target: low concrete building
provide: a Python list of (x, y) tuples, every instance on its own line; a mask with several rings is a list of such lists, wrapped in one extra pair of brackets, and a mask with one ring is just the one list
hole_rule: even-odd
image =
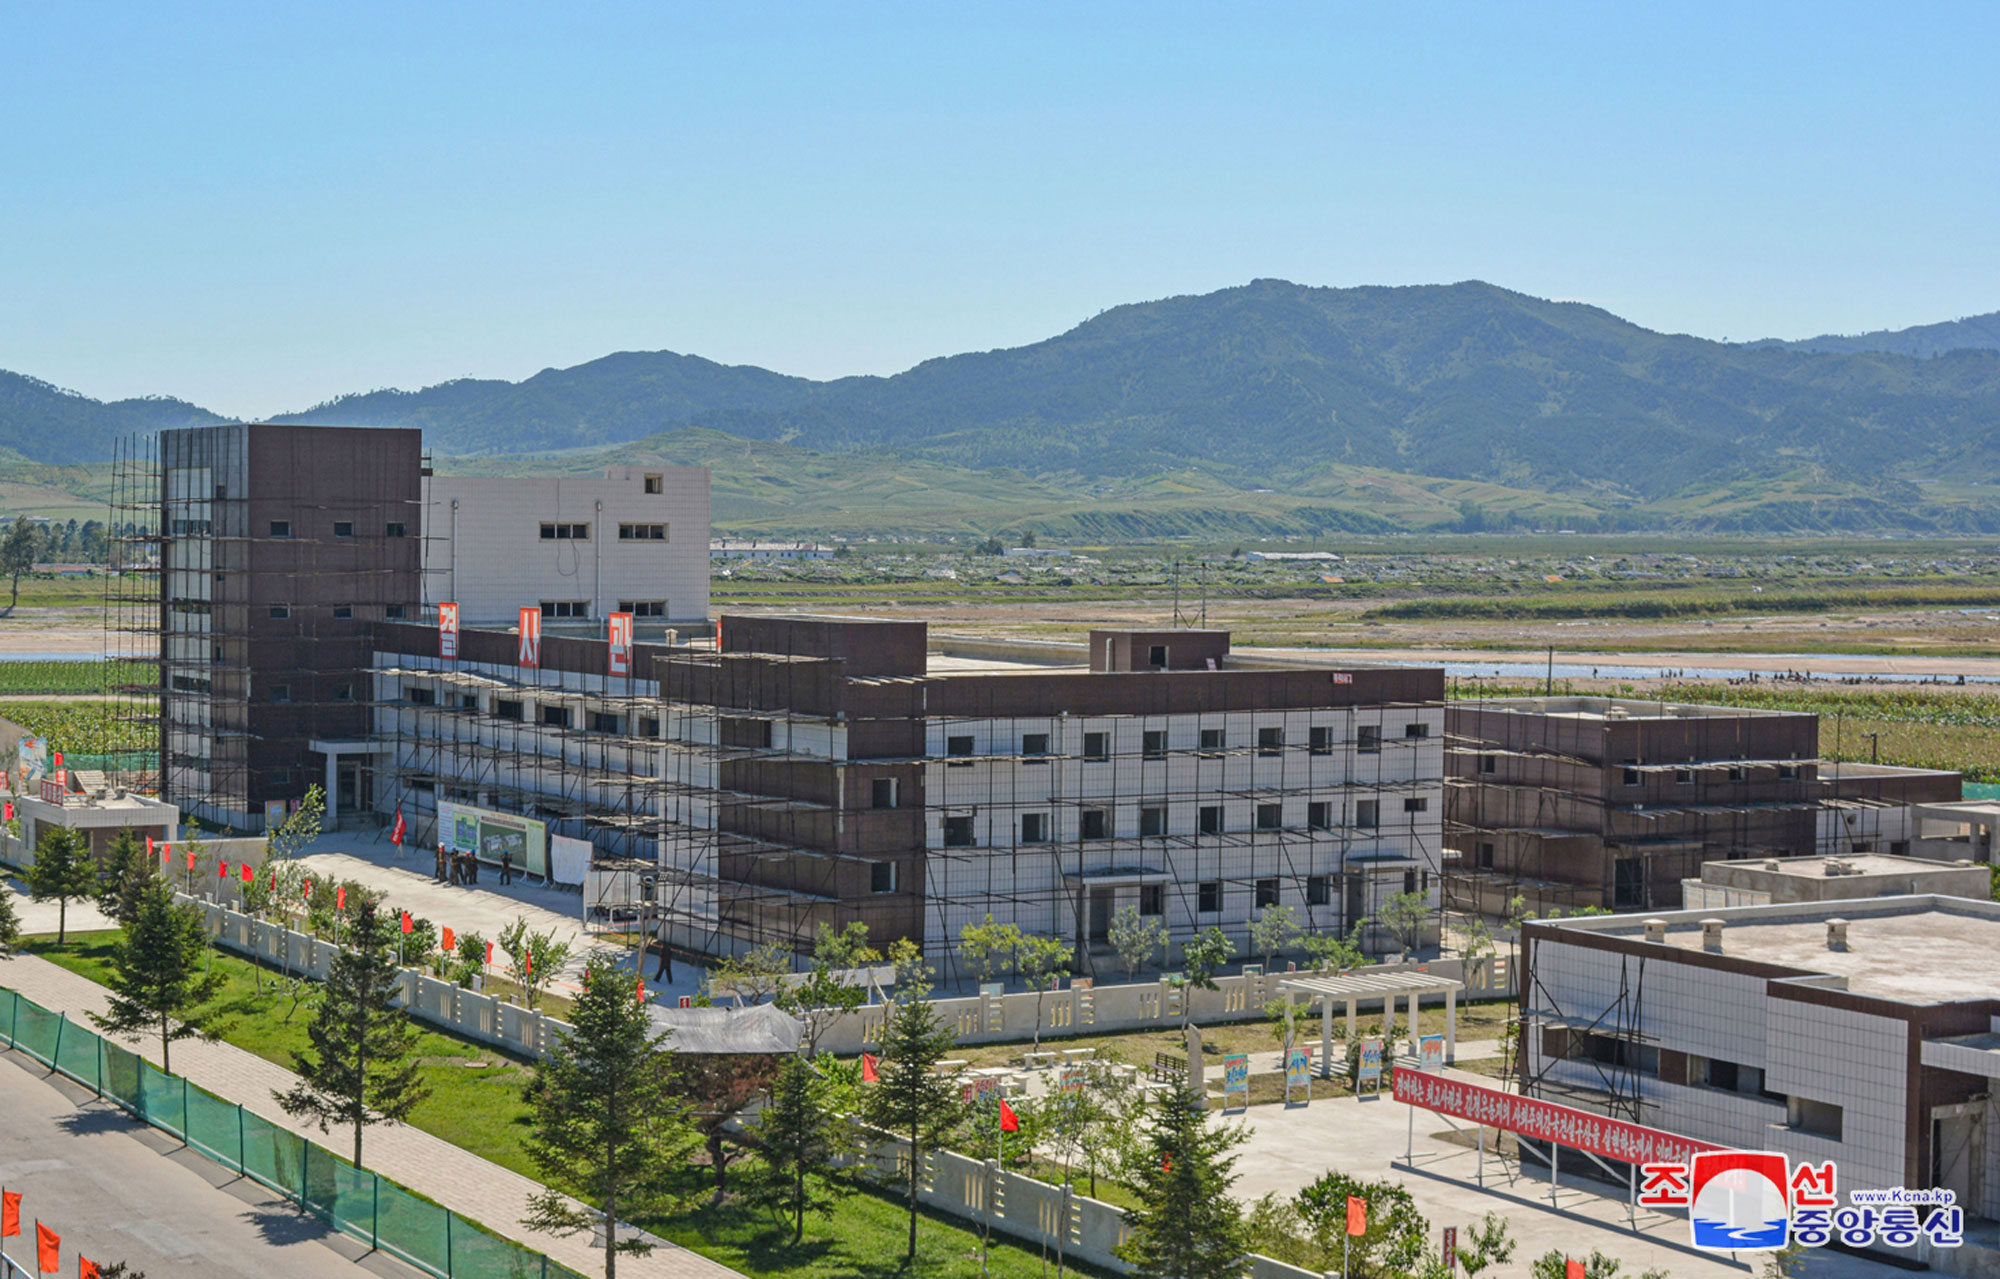
[(100, 774), (59, 769), (63, 779), (49, 778), (37, 793), (17, 796), (13, 802), (21, 826), (19, 864), (32, 863), (32, 852), (49, 828), (71, 829), (83, 834), (93, 857), (103, 858), (120, 831), (130, 829), (139, 839), (177, 840), (180, 809), (173, 804), (107, 785)]
[(462, 625), (515, 624), (519, 609), (540, 604), (546, 630), (577, 622), (596, 635), (611, 611), (632, 612), (640, 626), (706, 619), (709, 606), (709, 474), (707, 468), (657, 465), (607, 468), (602, 477), (529, 477), (426, 476), (423, 481), (424, 558), (423, 603), (431, 616), (440, 601), (458, 602)]
[(1996, 862), (1995, 831), (2000, 828), (2000, 800), (1982, 799), (1947, 803), (1912, 804), (1909, 809), (1912, 824), (1909, 852), (1914, 856), (1942, 860), (1966, 859), (1991, 865)]
[(1703, 866), (1701, 878), (1683, 881), (1683, 905), (1689, 909), (1795, 902), (1817, 902), (1919, 894), (1991, 899), (1991, 873), (1988, 867), (1967, 861), (1952, 863), (1881, 854), (1709, 862)]
[[(1795, 1160), (1836, 1161), (1842, 1195), (1859, 1188), (1951, 1188), (1970, 1219), (2000, 1216), (2000, 1143), (1987, 1136), (2000, 1119), (2000, 973), (1990, 961), (2000, 950), (2000, 902), (1919, 895), (1529, 922), (1522, 931), (1522, 1091), (1741, 1150), (1775, 1150)], [(2000, 1264), (2000, 1254), (1975, 1259), (1970, 1242), (1951, 1267), (1965, 1274), (1969, 1263)]]
[(711, 539), (709, 543), (709, 555), (712, 560), (741, 560), (745, 561), (776, 560), (783, 561), (832, 559), (836, 554), (835, 548), (816, 543), (791, 541), (774, 541), (754, 539)]

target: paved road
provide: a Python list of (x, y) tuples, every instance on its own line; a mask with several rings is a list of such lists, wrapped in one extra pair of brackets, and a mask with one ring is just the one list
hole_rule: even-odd
[(0, 1052), (0, 1184), (23, 1195), (24, 1236), (7, 1241), (10, 1260), (30, 1264), (35, 1217), (62, 1235), (63, 1274), (74, 1273), (78, 1254), (103, 1262), (124, 1260), (156, 1279), (179, 1275), (219, 1279), (357, 1279), (358, 1275), (415, 1276), (419, 1273), (329, 1229), (254, 1183), (235, 1176), (63, 1081), (47, 1079), (40, 1067), (19, 1054)]
[[(399, 1124), (371, 1127), (365, 1145), (367, 1167), (459, 1213), (586, 1274), (602, 1271), (602, 1258), (585, 1237), (561, 1237), (529, 1231), (517, 1224), (526, 1212), (528, 1197), (542, 1188), (532, 1180), (470, 1154), (431, 1134)], [(228, 1044), (190, 1040), (176, 1046), (173, 1059), (177, 1071), (216, 1095), (240, 1103), (253, 1114), (325, 1145), (328, 1139), (315, 1128), (290, 1118), (273, 1100), (273, 1092), (289, 1090), (298, 1080), (294, 1073)], [(92, 982), (33, 956), (19, 956), (0, 967), (0, 982), (49, 1009), (67, 1011), (74, 1020), (106, 1007), (106, 991)], [(636, 1279), (726, 1279), (738, 1272), (684, 1249), (667, 1246), (644, 1258), (621, 1258), (620, 1270)], [(148, 1057), (143, 1043), (132, 1045)]]

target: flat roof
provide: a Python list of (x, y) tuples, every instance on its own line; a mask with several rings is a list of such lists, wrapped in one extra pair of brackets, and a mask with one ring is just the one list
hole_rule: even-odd
[(1872, 853), (1831, 856), (1812, 856), (1771, 859), (1748, 858), (1704, 863), (1704, 878), (1711, 867), (1748, 869), (1765, 874), (1807, 879), (1842, 879), (1894, 874), (1898, 875), (1959, 873), (1967, 868), (1955, 863), (1915, 857)]
[[(2000, 952), (2000, 903), (1930, 894), (1536, 921), (1533, 928), (1614, 936), (1642, 942), (1647, 919), (1662, 919), (1668, 924), (1664, 947), (1676, 951), (1703, 953), (1702, 920), (1722, 919), (1722, 956), (1791, 968), (1801, 974), (1840, 977), (1850, 992), (1915, 1005), (2000, 998), (2000, 970), (1990, 960)], [(1848, 921), (1846, 950), (1828, 949), (1826, 923), (1833, 918)]]
[(1507, 712), (1520, 714), (1599, 721), (1728, 718), (1775, 718), (1806, 715), (1810, 712), (1676, 702), (1664, 702), (1625, 698), (1568, 696), (1564, 697), (1532, 697), (1465, 700), (1454, 703), (1454, 709)]

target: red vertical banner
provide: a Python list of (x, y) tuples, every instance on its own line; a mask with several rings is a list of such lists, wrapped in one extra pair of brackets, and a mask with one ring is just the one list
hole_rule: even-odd
[(519, 633), (517, 665), (523, 668), (538, 669), (540, 664), (541, 627), (542, 617), (538, 607), (524, 607), (519, 610)]
[(439, 656), (443, 659), (454, 659), (458, 657), (460, 622), (459, 605), (455, 602), (444, 602), (439, 604)]
[(52, 1274), (60, 1272), (60, 1235), (37, 1221), (36, 1232), (39, 1272)]
[(627, 612), (611, 612), (608, 617), (608, 674), (612, 676), (630, 676), (634, 635), (634, 614)]

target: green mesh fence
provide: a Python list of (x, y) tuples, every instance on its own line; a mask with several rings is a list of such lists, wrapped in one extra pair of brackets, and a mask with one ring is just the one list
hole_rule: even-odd
[(442, 1279), (584, 1279), (577, 1272), (485, 1229), (371, 1172), (353, 1167), (335, 1154), (147, 1063), (129, 1050), (5, 988), (0, 990), (0, 1043), (26, 1053), (230, 1169), (272, 1188), (342, 1231)]

